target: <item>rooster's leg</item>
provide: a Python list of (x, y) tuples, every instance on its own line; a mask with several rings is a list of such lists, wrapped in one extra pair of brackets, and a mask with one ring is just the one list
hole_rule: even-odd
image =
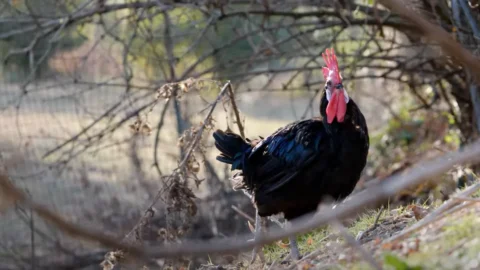
[[(299, 260), (300, 258), (300, 254), (297, 243), (295, 234), (294, 236), (290, 236), (289, 239), (290, 252), (291, 258), (295, 260)], [(288, 229), (291, 225), (291, 223), (286, 220), (285, 221), (285, 229)]]
[[(256, 241), (262, 233), (265, 228), (266, 224), (266, 219), (259, 216), (258, 211), (256, 211), (255, 222), (255, 228), (254, 237)], [(259, 255), (262, 262), (265, 262), (264, 254), (263, 253), (262, 246), (255, 246), (255, 247), (252, 253), (252, 258), (250, 264), (252, 264), (256, 259), (257, 255)]]

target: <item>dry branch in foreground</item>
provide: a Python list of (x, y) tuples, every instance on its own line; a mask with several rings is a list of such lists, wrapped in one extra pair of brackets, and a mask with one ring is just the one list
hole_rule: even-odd
[(480, 141), (477, 142), (454, 152), (417, 166), (407, 173), (401, 173), (393, 176), (378, 185), (371, 187), (353, 196), (334, 208), (326, 208), (323, 212), (313, 216), (308, 216), (295, 221), (288, 230), (275, 229), (264, 234), (258, 240), (247, 242), (251, 235), (244, 235), (239, 237), (203, 242), (188, 241), (181, 244), (170, 244), (165, 246), (136, 247), (131, 245), (127, 245), (108, 237), (103, 234), (71, 224), (49, 210), (29, 200), (17, 189), (10, 184), (6, 176), (0, 177), (0, 187), (3, 193), (17, 194), (15, 200), (30, 207), (42, 218), (52, 224), (58, 229), (72, 236), (91, 242), (99, 243), (109, 248), (116, 249), (128, 250), (131, 255), (138, 258), (147, 257), (163, 258), (202, 254), (238, 252), (249, 249), (260, 244), (268, 244), (292, 235), (306, 232), (328, 223), (332, 220), (338, 220), (355, 215), (376, 202), (387, 199), (403, 189), (419, 184), (449, 170), (452, 166), (461, 164), (472, 163), (480, 161)]
[(178, 245), (169, 245), (169, 247), (150, 247), (147, 252), (149, 256), (158, 257), (174, 257), (186, 255), (193, 255), (215, 253), (219, 253), (238, 252), (242, 250), (250, 249), (257, 245), (265, 245), (292, 235), (304, 233), (321, 226), (328, 224), (331, 220), (336, 219), (340, 220), (357, 214), (361, 212), (367, 207), (395, 195), (398, 192), (405, 189), (419, 184), (428, 179), (434, 178), (440, 174), (449, 170), (452, 166), (469, 163), (475, 163), (480, 161), (480, 140), (457, 151), (447, 154), (442, 157), (418, 165), (409, 172), (397, 174), (385, 180), (380, 184), (369, 188), (353, 196), (341, 204), (332, 209), (327, 209), (322, 213), (311, 215), (301, 218), (294, 222), (292, 227), (287, 230), (275, 229), (264, 234), (258, 240), (247, 242), (251, 235), (238, 236), (233, 239), (230, 238), (205, 242), (197, 242), (191, 241)]

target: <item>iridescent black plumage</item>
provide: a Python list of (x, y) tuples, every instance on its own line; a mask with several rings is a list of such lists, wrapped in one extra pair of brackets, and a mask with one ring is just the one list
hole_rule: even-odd
[(348, 101), (347, 108), (344, 122), (340, 123), (335, 120), (329, 125), (326, 120), (326, 109), (328, 102), (323, 93), (320, 109), (321, 117), (305, 120), (297, 121), (279, 129), (271, 135), (259, 141), (252, 142), (243, 140), (239, 135), (218, 130), (214, 132), (215, 145), (222, 152), (216, 159), (228, 164), (232, 164), (232, 170), (241, 170), (234, 177), (235, 189), (245, 189), (253, 195), (253, 199), (260, 216), (264, 217), (283, 212), (286, 219), (290, 220), (315, 210), (325, 195), (337, 199), (343, 199), (352, 192), (365, 166), (369, 147), (368, 129), (363, 115), (353, 100)]

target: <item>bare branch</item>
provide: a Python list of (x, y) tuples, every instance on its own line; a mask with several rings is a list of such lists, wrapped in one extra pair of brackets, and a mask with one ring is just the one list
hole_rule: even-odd
[(195, 149), (202, 135), (206, 125), (208, 124), (212, 114), (217, 104), (221, 99), (229, 88), (231, 82), (227, 82), (221, 89), (216, 99), (211, 106), (210, 110), (204, 120), (201, 126), (198, 131), (196, 136), (190, 145), (189, 149), (186, 154), (184, 158), (180, 163), (178, 167), (180, 167), (179, 168), (184, 166)]
[(236, 118), (236, 122), (239, 129), (240, 134), (243, 139), (245, 139), (245, 134), (243, 125), (240, 116), (237, 104), (236, 105), (234, 93), (231, 85), (230, 83), (228, 89), (229, 91), (230, 99), (234, 113)]
[(351, 246), (361, 254), (363, 259), (369, 263), (373, 268), (379, 270), (383, 269), (377, 262), (372, 255), (367, 252), (355, 239), (341, 223), (337, 220), (332, 220), (331, 224), (335, 229), (339, 231), (340, 235), (345, 239), (350, 246)]
[(441, 214), (455, 206), (459, 204), (459, 201), (455, 197), (465, 197), (469, 196), (475, 192), (480, 189), (480, 183), (476, 183), (478, 184), (473, 185), (461, 192), (457, 195), (453, 198), (446, 202), (444, 204), (433, 211), (421, 220), (401, 233), (397, 234), (386, 240), (386, 242), (390, 242), (397, 241), (404, 238), (414, 232), (432, 222), (441, 216)]
[(472, 55), (469, 51), (465, 49), (454, 40), (452, 38), (447, 32), (439, 27), (434, 25), (414, 12), (408, 9), (400, 2), (392, 0), (380, 0), (380, 2), (414, 23), (423, 33), (427, 37), (437, 42), (441, 46), (445, 53), (454, 58), (467, 67), (472, 73), (472, 75), (479, 84), (480, 82), (480, 76), (477, 71), (480, 70), (480, 62), (476, 56)]
[(29, 199), (24, 193), (16, 188), (10, 181), (6, 175), (0, 175), (0, 190), (6, 194), (9, 194), (9, 197), (16, 202), (24, 204), (29, 207), (39, 216), (46, 221), (50, 223), (60, 230), (70, 235), (70, 236), (86, 240), (95, 243), (100, 243), (108, 247), (128, 250), (135, 256), (145, 256), (142, 250), (129, 245), (125, 245), (110, 237), (98, 232), (94, 232), (90, 229), (82, 228), (78, 225), (75, 225), (67, 221), (58, 215), (54, 213), (45, 207), (38, 204)]
[[(294, 222), (293, 226), (287, 230), (273, 230), (262, 235), (260, 239), (248, 242), (249, 235), (232, 239), (224, 239), (201, 243), (195, 242), (186, 242), (182, 244), (171, 244), (167, 247), (152, 247), (146, 250), (120, 243), (101, 234), (80, 228), (63, 220), (49, 211), (27, 200), (23, 195), (4, 180), (0, 183), (3, 191), (7, 190), (14, 198), (28, 204), (42, 217), (56, 225), (60, 229), (74, 236), (81, 237), (92, 242), (99, 242), (108, 247), (126, 250), (140, 256), (148, 255), (154, 257), (175, 257), (183, 255), (236, 252), (251, 248), (257, 245), (263, 245), (293, 235), (306, 232), (310, 230), (326, 224), (333, 219), (343, 219), (362, 211), (367, 206), (379, 201), (384, 200), (394, 195), (401, 190), (420, 183), (450, 169), (454, 165), (480, 161), (480, 142), (477, 142), (463, 149), (425, 163), (414, 168), (408, 173), (393, 176), (377, 185), (368, 188), (362, 192), (355, 195), (333, 209), (328, 209), (317, 215), (300, 218)], [(222, 92), (226, 91), (229, 84), (225, 84)], [(470, 192), (474, 190), (472, 186)], [(478, 188), (479, 184), (474, 187)]]

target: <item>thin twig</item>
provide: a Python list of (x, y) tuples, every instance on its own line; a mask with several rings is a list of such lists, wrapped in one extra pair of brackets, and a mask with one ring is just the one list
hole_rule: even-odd
[(243, 139), (245, 139), (245, 134), (244, 129), (240, 116), (237, 104), (236, 103), (233, 89), (230, 83), (228, 89), (229, 91), (230, 99), (234, 113), (236, 118), (236, 122), (239, 129), (240, 134)]
[(35, 243), (35, 231), (34, 214), (33, 209), (30, 209), (30, 217), (31, 243), (31, 269), (34, 270), (36, 269), (36, 256), (35, 252), (36, 248)]
[(455, 196), (457, 197), (452, 197), (452, 199), (460, 201), (466, 201), (480, 203), (480, 199), (478, 198), (474, 198), (459, 196)]
[(365, 261), (369, 263), (374, 269), (381, 270), (383, 269), (376, 261), (374, 257), (365, 250), (355, 239), (341, 223), (337, 220), (332, 220), (330, 223), (335, 229), (339, 231), (340, 235), (347, 241), (347, 243), (360, 253)]
[(43, 206), (34, 202), (34, 201), (30, 199), (21, 191), (12, 184), (6, 175), (2, 174), (0, 176), (0, 189), (4, 194), (8, 194), (8, 197), (18, 203), (20, 203), (31, 208), (37, 215), (60, 230), (74, 237), (89, 241), (95, 243), (100, 243), (103, 245), (113, 248), (118, 248), (124, 250), (129, 250), (134, 256), (143, 257), (145, 256), (144, 250), (130, 245), (123, 244), (116, 240), (99, 232), (94, 232), (90, 227), (89, 229), (80, 227), (78, 224), (74, 224), (67, 221), (62, 217)]
[(374, 222), (373, 226), (375, 229), (378, 225), (379, 220), (385, 209), (383, 205), (382, 205), (379, 211), (379, 212), (376, 217)]
[(237, 207), (233, 205), (230, 207), (240, 215), (242, 216), (251, 222), (254, 223), (255, 221), (252, 217)]
[[(441, 206), (436, 209), (429, 214), (417, 223), (413, 225), (407, 229), (398, 234), (391, 237), (384, 242), (392, 242), (400, 240), (435, 220), (440, 217), (443, 212), (445, 212), (453, 207), (458, 204), (458, 200), (452, 198)], [(464, 197), (469, 196), (475, 192), (480, 189), (480, 183), (478, 183), (473, 185), (461, 192), (455, 197)]]
[(406, 18), (416, 25), (422, 32), (425, 36), (437, 42), (446, 54), (453, 57), (469, 69), (477, 83), (480, 83), (480, 75), (478, 72), (480, 69), (480, 63), (479, 59), (453, 39), (450, 34), (438, 26), (434, 25), (422, 17), (418, 13), (410, 11), (401, 1), (391, 0), (378, 0), (384, 5), (400, 15)]
[(454, 246), (450, 248), (445, 252), (447, 255), (451, 255), (454, 251), (458, 250), (464, 245), (468, 242), (472, 240), (471, 238), (465, 238), (462, 240)]
[(438, 220), (442, 218), (458, 212), (463, 209), (466, 208), (473, 206), (475, 203), (476, 202), (467, 201), (463, 201), (463, 202), (445, 211), (435, 218), (435, 220)]
[(460, 1), (462, 0), (458, 1), (461, 8), (473, 32), (474, 36), (477, 40), (480, 39), (480, 29), (475, 18), (470, 9), (467, 5), (466, 1)]
[(361, 240), (363, 236), (372, 231), (376, 229), (378, 225), (379, 220), (385, 209), (383, 205), (382, 205), (375, 219), (374, 223), (371, 227), (364, 231), (359, 233), (356, 238), (357, 241), (359, 241)]
[[(297, 267), (297, 265), (306, 260), (320, 254), (320, 253), (324, 252), (323, 247), (321, 247), (304, 256), (299, 260), (292, 265), (292, 266), (287, 269), (291, 270), (296, 269)], [(331, 237), (331, 234), (330, 234), (317, 241), (319, 243)]]
[(278, 261), (276, 258), (269, 267), (268, 270), (272, 269), (276, 269), (273, 267), (275, 267)]
[(183, 167), (186, 163), (191, 155), (195, 149), (202, 135), (206, 125), (208, 124), (212, 114), (215, 109), (217, 104), (223, 97), (225, 93), (228, 89), (230, 85), (230, 81), (228, 81), (221, 89), (219, 94), (214, 102), (211, 106), (210, 110), (204, 120), (194, 139), (191, 144), (191, 145), (184, 158), (180, 163), (178, 167)]
[(169, 106), (169, 104), (172, 99), (168, 99), (164, 106), (160, 115), (160, 119), (157, 125), (157, 129), (155, 137), (154, 146), (153, 156), (154, 158), (154, 165), (159, 175), (160, 176), (164, 175), (163, 174), (160, 168), (158, 151), (160, 140), (160, 133), (165, 122), (165, 118), (167, 110)]
[(210, 110), (204, 120), (195, 137), (191, 143), (189, 149), (185, 155), (185, 156), (178, 166), (171, 175), (167, 177), (165, 182), (164, 187), (159, 190), (150, 204), (144, 212), (143, 216), (139, 220), (135, 226), (125, 235), (124, 239), (128, 238), (131, 234), (137, 230), (143, 223), (145, 219), (149, 219), (151, 217), (151, 213), (154, 211), (153, 208), (161, 197), (164, 191), (169, 188), (169, 182), (174, 178), (176, 174), (183, 170), (184, 166), (187, 164), (188, 160), (193, 153), (197, 145), (201, 138), (206, 125), (209, 123), (209, 120), (217, 104), (221, 99), (225, 93), (230, 83), (229, 80), (222, 88), (215, 101), (211, 106)]

